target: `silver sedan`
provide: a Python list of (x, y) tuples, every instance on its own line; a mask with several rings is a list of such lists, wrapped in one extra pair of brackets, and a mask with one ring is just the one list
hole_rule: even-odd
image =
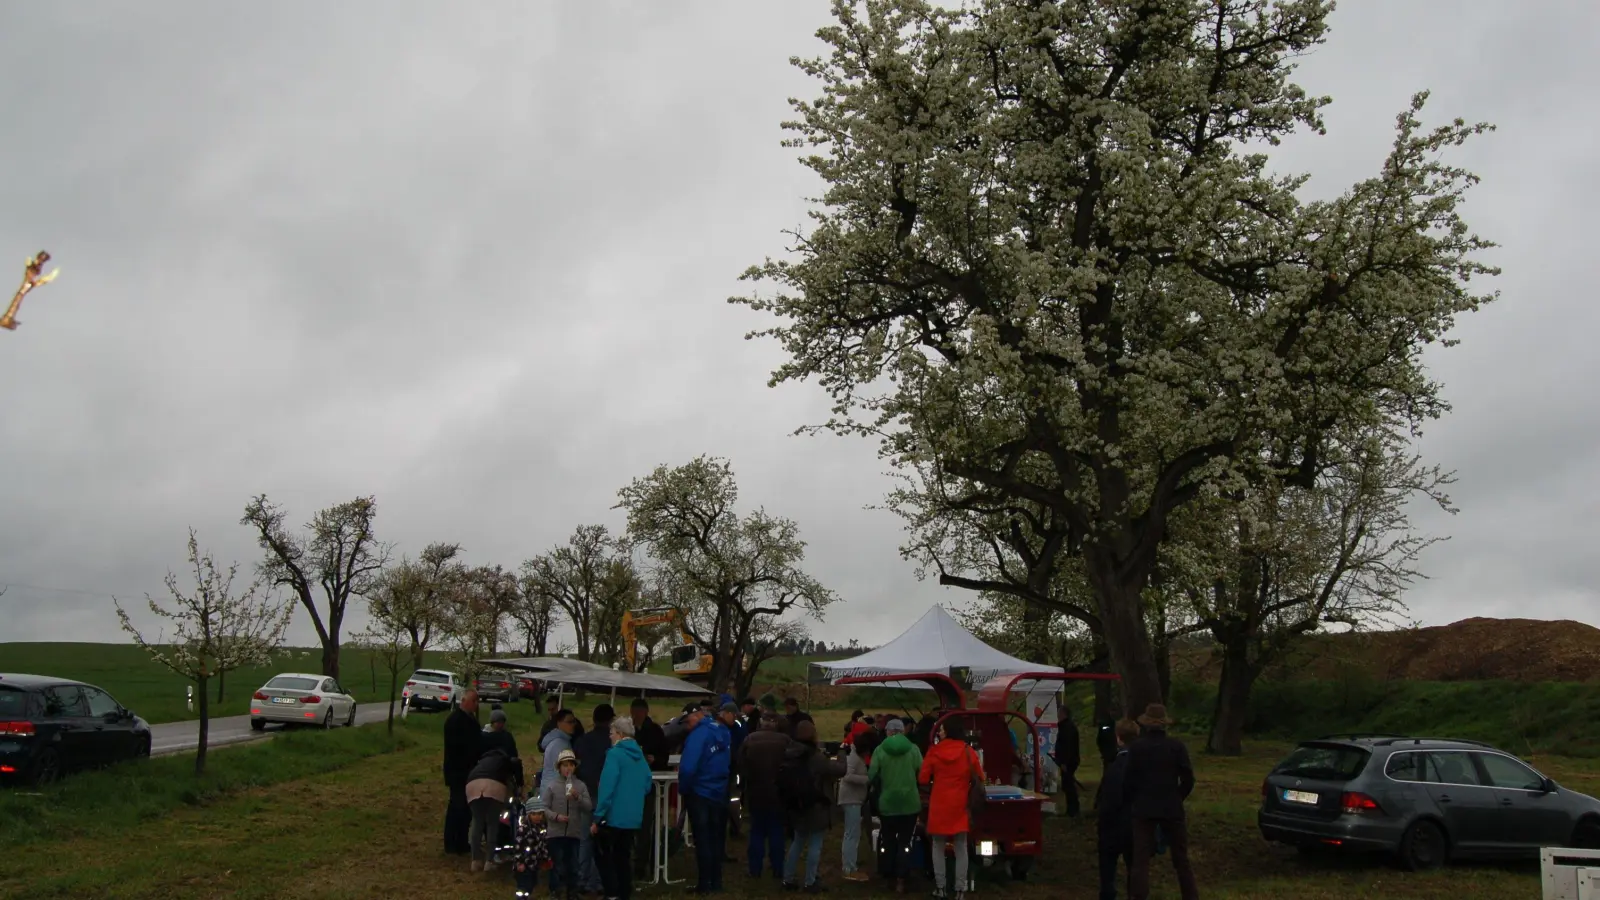
[(263, 730), (269, 721), (285, 724), (310, 725), (331, 728), (336, 722), (353, 727), (356, 717), (356, 701), (333, 677), (312, 674), (284, 673), (271, 679), (253, 695), (251, 705), (251, 728), (257, 731)]

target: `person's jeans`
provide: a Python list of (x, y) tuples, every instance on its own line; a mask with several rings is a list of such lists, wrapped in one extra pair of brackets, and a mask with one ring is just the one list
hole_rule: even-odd
[(750, 809), (748, 860), (749, 873), (752, 878), (761, 876), (764, 857), (770, 861), (770, 870), (780, 878), (784, 873), (784, 837), (785, 819), (783, 809)]
[(696, 889), (702, 892), (719, 891), (723, 889), (721, 868), (724, 860), (727, 826), (727, 807), (724, 798), (707, 798), (692, 794), (688, 799), (688, 811), (694, 838), (697, 869)]
[(860, 803), (842, 806), (844, 824), (842, 840), (842, 860), (841, 864), (842, 874), (847, 876), (853, 874), (858, 869), (859, 844), (861, 833), (862, 813), (863, 807)]
[[(1117, 873), (1119, 860), (1123, 863), (1126, 874), (1131, 878), (1132, 865), (1130, 849), (1125, 845), (1120, 846), (1109, 844), (1103, 836), (1098, 850), (1099, 870), (1099, 900), (1117, 900)], [(1127, 892), (1132, 893), (1130, 885)]]
[(599, 870), (596, 863), (596, 850), (594, 842), (591, 838), (586, 837), (579, 840), (577, 867), (578, 881), (582, 889), (586, 891), (598, 892), (602, 890), (602, 882)]
[(1081, 804), (1079, 788), (1075, 776), (1075, 771), (1062, 770), (1061, 775), (1066, 804), (1066, 810), (1068, 817), (1075, 818), (1081, 816)]
[(499, 819), (506, 806), (502, 801), (489, 797), (480, 797), (469, 804), (471, 816), (468, 839), (473, 860), (478, 861), (489, 862), (493, 860), (495, 849), (498, 845)]
[(883, 864), (882, 873), (885, 877), (900, 879), (908, 878), (912, 869), (911, 851), (912, 839), (917, 819), (917, 813), (903, 815), (881, 816), (880, 847), (880, 858)]
[(570, 837), (549, 838), (547, 842), (552, 862), (550, 874), (550, 889), (553, 896), (562, 892), (575, 896), (579, 889), (577, 862), (579, 839)]
[(524, 871), (516, 872), (515, 877), (516, 890), (514, 895), (517, 900), (531, 900), (537, 892), (539, 879), (538, 871), (534, 869), (529, 869)]
[[(789, 847), (784, 872), (783, 880), (786, 884), (809, 887), (817, 883), (824, 835), (824, 830), (806, 831), (797, 829)], [(805, 870), (803, 883), (798, 880), (802, 849), (805, 854)]]
[(1157, 842), (1157, 827), (1166, 838), (1179, 885), (1182, 900), (1198, 900), (1197, 886), (1188, 856), (1188, 838), (1185, 818), (1171, 819), (1135, 819), (1129, 882), (1129, 895), (1132, 900), (1149, 900), (1149, 873), (1150, 861)]
[(955, 860), (955, 882), (953, 887), (949, 888), (953, 893), (962, 893), (968, 889), (968, 871), (969, 867), (968, 844), (968, 833), (961, 833), (953, 836), (939, 835), (929, 835), (930, 839), (935, 888), (939, 892), (947, 889), (946, 849), (953, 839)]
[(603, 896), (609, 900), (630, 900), (632, 887), (633, 875), (630, 859), (632, 847), (636, 838), (635, 829), (617, 829), (602, 825), (594, 840), (596, 858), (602, 881)]
[(465, 780), (447, 782), (449, 797), (444, 826), (444, 847), (446, 853), (465, 854), (470, 851), (470, 835), (471, 813), (466, 797)]

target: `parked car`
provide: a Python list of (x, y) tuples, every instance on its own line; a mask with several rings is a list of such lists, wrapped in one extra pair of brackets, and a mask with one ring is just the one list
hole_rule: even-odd
[(316, 674), (286, 673), (272, 678), (253, 695), (250, 710), (252, 730), (262, 731), (270, 721), (290, 725), (314, 725), (330, 729), (336, 721), (348, 727), (355, 725), (357, 701), (333, 678)]
[(1308, 849), (1321, 847), (1388, 852), (1410, 870), (1433, 869), (1454, 858), (1535, 856), (1540, 848), (1556, 846), (1600, 849), (1600, 800), (1563, 788), (1517, 757), (1489, 745), (1473, 741), (1374, 735), (1350, 735), (1303, 742), (1262, 782), (1258, 826), (1265, 839)]
[(540, 681), (530, 676), (519, 676), (517, 679), (518, 691), (518, 696), (522, 698), (531, 699), (539, 699), (541, 692), (541, 685)]
[(23, 674), (0, 673), (0, 780), (50, 783), (69, 771), (105, 765), (150, 754), (151, 736), (150, 725), (117, 702), (110, 694), (95, 686), (60, 678)]
[(453, 673), (436, 670), (418, 669), (408, 678), (402, 693), (403, 702), (411, 709), (449, 710), (457, 703), (464, 692), (461, 677)]
[(515, 675), (499, 672), (486, 672), (476, 680), (475, 687), (481, 700), (492, 702), (513, 702), (520, 698)]

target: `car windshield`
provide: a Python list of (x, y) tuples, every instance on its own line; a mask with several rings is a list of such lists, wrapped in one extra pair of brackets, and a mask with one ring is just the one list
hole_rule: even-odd
[(1333, 781), (1348, 781), (1360, 774), (1370, 756), (1369, 751), (1359, 747), (1331, 744), (1306, 744), (1300, 746), (1275, 768), (1274, 774), (1294, 777)]
[(21, 717), (27, 715), (27, 692), (13, 688), (0, 688), (0, 718)]
[(265, 687), (278, 689), (307, 691), (316, 690), (318, 679), (290, 676), (279, 676), (271, 679)]

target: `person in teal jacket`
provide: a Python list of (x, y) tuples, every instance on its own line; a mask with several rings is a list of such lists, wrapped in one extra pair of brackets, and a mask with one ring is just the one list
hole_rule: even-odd
[(634, 723), (630, 717), (616, 717), (610, 724), (611, 748), (607, 751), (600, 779), (599, 795), (594, 808), (591, 832), (594, 837), (597, 857), (605, 897), (626, 900), (631, 897), (632, 877), (631, 850), (644, 818), (644, 807), (653, 785), (651, 769), (634, 737)]
[(873, 754), (868, 772), (869, 788), (877, 792), (877, 808), (881, 824), (879, 859), (882, 876), (894, 879), (897, 891), (902, 892), (911, 866), (910, 851), (914, 829), (922, 807), (918, 779), (923, 760), (922, 754), (906, 735), (903, 721), (897, 719), (890, 722), (886, 729), (886, 738)]

